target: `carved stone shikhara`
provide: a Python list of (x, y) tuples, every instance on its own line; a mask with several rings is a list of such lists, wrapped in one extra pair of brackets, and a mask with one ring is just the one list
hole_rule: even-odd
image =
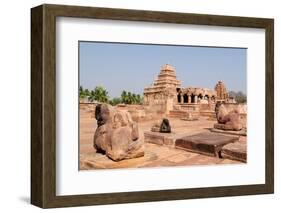
[(106, 104), (100, 104), (96, 106), (95, 113), (95, 119), (96, 117), (98, 127), (97, 128), (94, 135), (94, 139), (93, 143), (96, 150), (101, 153), (105, 154), (111, 159), (115, 161), (119, 161), (125, 159), (134, 158), (144, 156), (144, 138), (143, 134), (138, 127), (137, 123), (133, 122), (129, 113), (124, 111), (120, 111), (115, 109), (111, 106)]
[(215, 87), (215, 90), (217, 95), (217, 99), (220, 100), (225, 100), (229, 98), (229, 95), (227, 91), (226, 87), (222, 81), (218, 81), (218, 82)]
[(228, 112), (224, 105), (222, 104), (217, 103), (216, 108), (216, 116), (218, 123), (214, 124), (214, 128), (218, 129), (234, 131), (238, 131), (242, 129), (243, 126), (242, 123), (239, 112), (235, 110)]

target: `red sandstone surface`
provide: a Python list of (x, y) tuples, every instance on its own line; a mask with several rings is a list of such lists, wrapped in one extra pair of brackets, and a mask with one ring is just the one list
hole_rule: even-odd
[[(145, 143), (145, 156), (143, 157), (133, 159), (123, 160), (119, 162), (115, 162), (111, 160), (105, 155), (96, 152), (96, 151), (93, 147), (93, 136), (97, 126), (93, 110), (81, 108), (80, 111), (80, 170), (97, 169), (126, 168), (152, 167), (175, 166), (207, 165), (218, 164), (235, 164), (242, 163), (241, 161), (209, 156), (193, 152), (180, 149), (176, 149), (173, 145), (173, 142), (176, 138), (188, 136), (200, 133), (209, 133), (216, 121), (209, 119), (206, 117), (200, 116), (198, 120), (191, 121), (183, 120), (176, 118), (169, 118), (170, 124), (172, 128), (172, 132), (169, 136), (172, 142), (167, 145), (151, 143)], [(139, 127), (146, 133), (151, 133), (150, 129), (158, 120), (151, 120), (147, 121), (138, 122)], [(239, 140), (240, 146), (246, 147), (246, 136), (239, 136)], [(159, 117), (159, 121), (163, 120)]]

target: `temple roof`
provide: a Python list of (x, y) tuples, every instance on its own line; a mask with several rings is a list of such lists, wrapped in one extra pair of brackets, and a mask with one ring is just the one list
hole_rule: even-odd
[(163, 65), (161, 68), (161, 72), (163, 70), (167, 70), (174, 71), (175, 73), (175, 69), (172, 65), (168, 64)]
[(151, 87), (147, 87), (145, 88), (145, 92), (151, 92), (162, 91), (166, 88), (175, 87), (180, 87), (181, 84), (179, 80), (177, 80), (176, 76), (175, 69), (174, 67), (168, 64), (166, 64), (162, 66), (160, 72), (154, 81)]
[(219, 90), (227, 91), (226, 88), (225, 83), (224, 85), (223, 81), (219, 80), (215, 86), (215, 90), (221, 89)]

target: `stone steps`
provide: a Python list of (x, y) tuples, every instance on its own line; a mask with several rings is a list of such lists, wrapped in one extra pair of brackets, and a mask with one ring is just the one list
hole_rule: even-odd
[(171, 114), (187, 114), (187, 112), (182, 110), (172, 110), (168, 113)]
[(175, 110), (171, 110), (169, 113), (169, 117), (178, 118), (187, 117), (188, 113), (185, 111)]

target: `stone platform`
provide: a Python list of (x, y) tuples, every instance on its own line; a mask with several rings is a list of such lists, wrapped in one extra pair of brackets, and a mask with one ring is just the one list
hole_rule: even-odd
[(174, 147), (175, 141), (176, 139), (180, 137), (180, 135), (176, 134), (172, 132), (173, 133), (168, 133), (152, 132), (147, 131), (145, 132), (144, 133), (145, 142), (147, 143), (151, 143), (154, 144), (167, 146)]
[(80, 170), (103, 169), (139, 168), (163, 167), (184, 166), (188, 166), (211, 165), (234, 164), (240, 164), (243, 163), (235, 160), (227, 159), (216, 158), (208, 156), (182, 150), (160, 145), (147, 143), (146, 148), (145, 156), (133, 159), (124, 160), (117, 162), (111, 160), (104, 155), (95, 152), (95, 150), (84, 154), (80, 155)]
[(229, 144), (228, 144), (222, 147), (221, 154), (223, 158), (224, 158), (241, 161), (242, 162), (247, 162), (247, 146), (245, 142), (241, 141), (233, 143)]
[(201, 133), (177, 139), (175, 142), (175, 148), (183, 149), (189, 151), (212, 156), (217, 157), (221, 157), (221, 151), (223, 146), (237, 141), (239, 140), (239, 137), (232, 136), (228, 136), (216, 133), (204, 132), (205, 133)]
[(222, 130), (223, 129), (210, 128), (210, 131), (213, 132), (220, 133), (228, 135), (243, 136), (247, 136), (247, 132), (246, 129), (243, 128), (242, 130), (238, 131)]
[[(232, 160), (227, 155), (226, 158), (220, 158), (194, 152), (190, 152), (182, 149), (177, 149), (173, 147), (173, 145), (177, 139), (205, 132), (210, 132), (210, 128), (214, 126), (215, 121), (208, 120), (207, 117), (199, 117), (199, 120), (195, 121), (186, 121), (176, 118), (168, 118), (172, 128), (172, 133), (146, 134), (146, 132), (152, 133), (151, 128), (155, 123), (162, 120), (162, 118), (157, 119), (138, 122), (138, 124), (142, 131), (149, 137), (156, 137), (158, 142), (152, 143), (146, 140), (145, 147), (145, 156), (143, 157), (115, 162), (100, 153), (96, 153), (96, 151), (93, 147), (93, 138), (96, 127), (96, 121), (93, 115), (94, 115), (92, 111), (85, 109), (80, 109), (80, 143), (79, 148), (80, 170), (107, 169), (131, 168), (158, 167), (188, 166), (197, 165), (195, 166), (212, 165), (239, 164), (244, 164), (244, 161)], [(247, 137), (243, 136), (239, 136), (239, 143), (241, 139), (247, 145)]]

